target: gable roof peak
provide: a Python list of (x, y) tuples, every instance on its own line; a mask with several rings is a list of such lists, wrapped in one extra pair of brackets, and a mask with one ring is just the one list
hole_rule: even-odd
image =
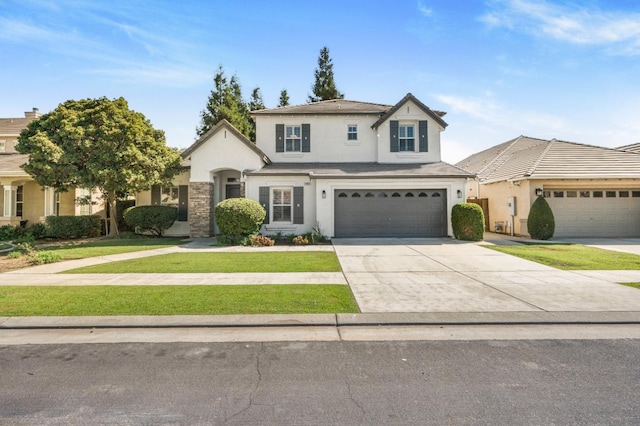
[(446, 128), (448, 125), (442, 118), (446, 113), (439, 111), (432, 110), (418, 99), (411, 93), (409, 92), (403, 98), (384, 114), (371, 126), (373, 129), (377, 129), (382, 123), (386, 121), (394, 114), (405, 104), (410, 101), (412, 102), (420, 109), (438, 123), (442, 128)]

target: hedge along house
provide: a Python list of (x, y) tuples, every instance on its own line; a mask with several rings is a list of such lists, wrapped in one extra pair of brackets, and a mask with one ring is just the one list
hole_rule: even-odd
[(538, 196), (544, 196), (552, 209), (556, 224), (554, 237), (640, 237), (640, 154), (630, 150), (612, 149), (557, 140), (545, 140), (522, 136), (475, 154), (456, 164), (460, 167), (478, 176), (468, 187), (467, 197), (474, 199), (484, 199), (488, 201), (489, 226), (491, 231), (527, 235), (527, 219), (530, 207)]
[(251, 112), (256, 124), (256, 144), (251, 142), (225, 121), (220, 122), (184, 152), (183, 156), (190, 165), (188, 192), (188, 226), (191, 237), (211, 236), (216, 232), (213, 210), (218, 202), (231, 197), (246, 197), (259, 201), (268, 213), (261, 232), (268, 234), (303, 234), (318, 226), (328, 237), (438, 237), (451, 235), (450, 211), (454, 204), (464, 201), (467, 179), (474, 175), (440, 160), (440, 134), (447, 126), (443, 119), (444, 113), (430, 109), (409, 93), (396, 106), (345, 100), (334, 100), (262, 110)]
[(29, 156), (18, 153), (15, 148), (20, 132), (32, 121), (41, 115), (36, 107), (33, 111), (25, 112), (23, 118), (0, 118), (0, 183), (2, 187), (0, 194), (0, 203), (2, 207), (0, 218), (0, 226), (7, 225), (17, 226), (21, 224), (29, 226), (35, 223), (44, 222), (47, 216), (70, 215), (104, 214), (104, 208), (89, 204), (79, 206), (76, 202), (76, 198), (91, 196), (96, 197), (87, 190), (81, 189), (60, 193), (49, 187), (44, 188), (37, 184), (30, 175), (25, 172), (21, 166), (27, 162)]

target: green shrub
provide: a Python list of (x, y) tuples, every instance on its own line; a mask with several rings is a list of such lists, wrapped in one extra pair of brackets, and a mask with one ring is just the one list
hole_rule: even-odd
[(124, 213), (124, 219), (127, 224), (138, 232), (150, 232), (154, 235), (158, 236), (162, 236), (165, 230), (171, 227), (177, 218), (178, 212), (178, 208), (170, 206), (147, 205), (145, 206), (137, 206), (128, 208)]
[(31, 265), (36, 265), (47, 264), (56, 262), (60, 261), (61, 257), (59, 254), (52, 251), (36, 251), (36, 252), (28, 256), (28, 260)]
[(101, 218), (96, 215), (88, 215), (84, 216), (48, 216), (46, 220), (46, 226), (48, 230), (48, 235), (53, 238), (70, 239), (85, 237), (95, 237), (100, 236), (101, 228)]
[(458, 240), (481, 241), (483, 240), (484, 228), (484, 215), (482, 209), (479, 205), (472, 203), (461, 203), (453, 206), (451, 216), (452, 225), (454, 236)]
[(257, 234), (264, 220), (266, 213), (264, 209), (257, 201), (245, 198), (230, 198), (217, 204), (214, 212), (217, 224), (221, 233), (237, 243), (242, 238), (253, 234)]
[(45, 224), (43, 223), (35, 223), (27, 229), (27, 234), (31, 236), (36, 240), (42, 239), (48, 236), (48, 230)]
[(527, 224), (528, 232), (533, 239), (546, 240), (552, 238), (555, 231), (555, 221), (553, 213), (549, 205), (543, 196), (539, 196), (533, 203), (529, 212)]
[(27, 235), (26, 229), (20, 226), (6, 225), (2, 225), (4, 226), (0, 226), (0, 241), (9, 241), (18, 239)]
[(129, 226), (124, 219), (124, 214), (126, 210), (132, 207), (136, 204), (135, 200), (118, 200), (116, 203), (116, 214), (118, 229), (119, 232), (131, 231), (135, 231), (135, 229)]
[(18, 250), (15, 250), (8, 253), (7, 256), (8, 259), (14, 259), (19, 258), (22, 256), (22, 252)]

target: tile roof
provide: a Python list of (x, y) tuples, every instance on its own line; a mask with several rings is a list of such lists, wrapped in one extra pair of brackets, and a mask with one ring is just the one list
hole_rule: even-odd
[(616, 148), (616, 149), (624, 151), (634, 152), (636, 153), (640, 153), (640, 143), (633, 143), (635, 144), (631, 144), (623, 146)]
[(247, 173), (249, 175), (307, 175), (314, 179), (329, 178), (405, 178), (409, 177), (416, 178), (472, 177), (474, 175), (448, 163), (439, 162), (424, 164), (390, 164), (368, 163), (272, 163), (259, 170)]
[(334, 99), (304, 104), (251, 111), (252, 115), (308, 114), (383, 114), (393, 107), (388, 105), (339, 99)]
[(441, 119), (447, 113), (430, 109), (410, 93), (409, 93), (395, 105), (390, 105), (339, 99), (328, 100), (298, 105), (252, 111), (251, 115), (279, 115), (283, 114), (300, 115), (331, 115), (335, 114), (368, 115), (378, 115), (380, 118), (373, 127), (378, 127), (381, 123), (385, 121), (409, 100), (413, 101), (416, 105), (445, 128), (448, 124)]
[(521, 136), (510, 141), (495, 146), (471, 156), (457, 163), (458, 167), (477, 175), (481, 182), (489, 183), (507, 180), (532, 179), (568, 179), (591, 178), (640, 178), (640, 154), (632, 152), (552, 139), (546, 140)]
[(28, 155), (24, 154), (10, 153), (0, 154), (0, 176), (27, 176), (27, 173), (20, 167), (28, 161)]
[(23, 129), (34, 119), (32, 118), (0, 118), (0, 136), (18, 136)]

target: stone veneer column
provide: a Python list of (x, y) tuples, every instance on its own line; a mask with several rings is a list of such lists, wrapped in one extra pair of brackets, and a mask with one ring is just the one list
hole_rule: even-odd
[(208, 237), (213, 235), (214, 231), (213, 223), (214, 219), (213, 214), (213, 208), (214, 186), (212, 182), (191, 182), (189, 185), (189, 210), (190, 236), (195, 238)]

